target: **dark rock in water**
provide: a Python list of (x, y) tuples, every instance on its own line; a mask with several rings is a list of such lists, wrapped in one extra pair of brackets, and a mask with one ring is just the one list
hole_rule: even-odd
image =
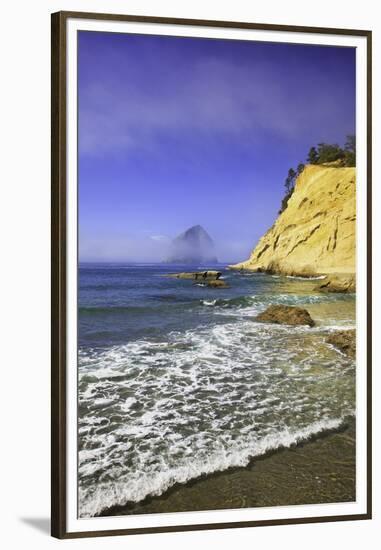
[(200, 281), (207, 281), (212, 280), (217, 281), (222, 274), (220, 271), (206, 270), (208, 271), (194, 272), (183, 272), (179, 273), (169, 274), (168, 277), (183, 279), (190, 279)]
[(312, 328), (315, 324), (308, 311), (302, 308), (294, 306), (276, 305), (272, 305), (265, 310), (265, 311), (261, 313), (255, 318), (257, 321), (280, 324), (297, 325), (308, 325)]
[(206, 231), (199, 225), (195, 225), (176, 237), (172, 243), (170, 255), (167, 260), (167, 263), (184, 264), (198, 264), (217, 263), (217, 258), (215, 253), (214, 242)]
[(337, 331), (329, 335), (327, 339), (327, 342), (335, 347), (345, 354), (355, 358), (356, 350), (356, 330), (346, 330), (344, 331)]
[(319, 285), (314, 289), (323, 292), (334, 292), (341, 293), (345, 292), (352, 293), (356, 292), (356, 281), (354, 275), (350, 274), (351, 275), (330, 275)]
[(229, 288), (229, 285), (224, 281), (220, 279), (222, 272), (218, 271), (210, 270), (205, 271), (197, 272), (184, 272), (171, 274), (167, 275), (168, 277), (182, 279), (189, 279), (201, 284), (203, 286), (215, 288)]

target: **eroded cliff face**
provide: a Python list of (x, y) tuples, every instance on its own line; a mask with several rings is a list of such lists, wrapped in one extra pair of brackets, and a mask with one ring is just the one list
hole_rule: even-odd
[(230, 267), (238, 269), (256, 270), (293, 275), (307, 276), (319, 274), (340, 273), (355, 273), (355, 236), (356, 212), (355, 168), (342, 168), (327, 166), (307, 165), (297, 180), (294, 192), (288, 203), (287, 208), (279, 216), (274, 224), (259, 241), (248, 260)]

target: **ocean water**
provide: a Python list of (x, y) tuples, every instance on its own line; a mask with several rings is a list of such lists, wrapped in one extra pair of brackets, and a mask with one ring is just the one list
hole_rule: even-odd
[[(314, 291), (317, 281), (267, 275), (232, 272), (219, 265), (206, 267), (222, 270), (229, 289), (211, 289), (197, 285), (192, 281), (164, 277), (168, 273), (206, 269), (200, 266), (85, 264), (79, 268), (79, 349), (78, 353), (79, 387), (79, 516), (86, 517), (98, 515), (110, 507), (143, 500), (146, 496), (160, 495), (174, 485), (235, 466), (245, 466), (254, 458), (281, 447), (288, 447), (341, 426), (355, 412), (355, 362), (326, 343), (327, 334), (335, 330), (355, 327), (355, 295), (325, 294)], [(313, 328), (270, 325), (256, 322), (254, 317), (272, 303), (305, 306), (318, 324)]]

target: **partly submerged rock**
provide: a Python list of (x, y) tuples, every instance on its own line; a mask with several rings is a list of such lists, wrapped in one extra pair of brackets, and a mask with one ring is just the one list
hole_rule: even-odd
[(211, 270), (196, 272), (184, 272), (169, 274), (168, 277), (183, 279), (189, 279), (203, 281), (214, 280), (218, 280), (221, 276), (223, 272)]
[(296, 306), (274, 305), (270, 305), (265, 311), (261, 313), (255, 318), (257, 321), (280, 324), (297, 325), (307, 325), (311, 327), (315, 325), (314, 321), (307, 310)]
[(355, 275), (351, 274), (347, 275), (329, 275), (314, 289), (323, 292), (335, 292), (340, 293), (345, 292), (352, 293), (356, 292), (356, 282)]
[(207, 282), (207, 287), (216, 288), (229, 288), (229, 285), (224, 281), (220, 279), (216, 279), (218, 280), (211, 280)]
[(356, 353), (356, 332), (353, 328), (353, 330), (345, 330), (337, 331), (329, 335), (327, 339), (327, 342), (332, 345), (343, 353), (352, 357), (355, 357)]

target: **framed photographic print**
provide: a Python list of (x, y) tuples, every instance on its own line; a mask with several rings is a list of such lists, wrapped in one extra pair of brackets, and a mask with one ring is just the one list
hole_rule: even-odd
[(60, 12), (52, 15), (52, 535), (61, 538), (363, 519), (371, 519), (371, 219), (371, 31), (82, 13)]

